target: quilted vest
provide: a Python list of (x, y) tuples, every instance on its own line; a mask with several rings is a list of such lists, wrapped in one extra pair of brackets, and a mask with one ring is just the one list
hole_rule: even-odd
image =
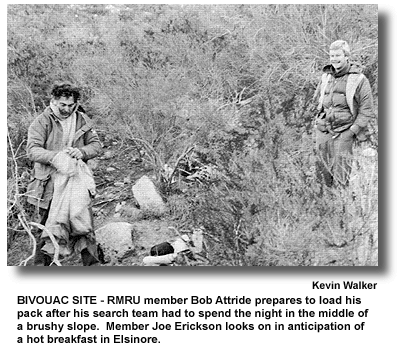
[[(356, 118), (357, 112), (354, 108), (354, 97), (357, 87), (364, 77), (363, 73), (358, 73), (354, 74), (349, 74), (348, 76), (346, 88), (346, 100), (351, 113)], [(332, 75), (328, 73), (324, 73), (321, 78), (320, 95), (318, 103), (318, 110), (321, 111), (323, 105), (323, 101), (327, 84), (331, 76)]]

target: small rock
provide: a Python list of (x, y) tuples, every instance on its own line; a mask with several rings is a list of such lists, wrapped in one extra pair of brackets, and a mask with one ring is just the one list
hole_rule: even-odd
[(104, 251), (105, 254), (115, 258), (113, 259), (120, 259), (133, 254), (135, 247), (133, 242), (132, 233), (134, 228), (133, 224), (128, 223), (124, 222), (112, 222), (114, 223), (109, 223), (100, 228), (95, 231), (96, 235), (96, 239)]
[(108, 172), (112, 172), (116, 170), (114, 167), (109, 167), (105, 170)]
[(192, 239), (194, 246), (193, 252), (195, 253), (199, 253), (202, 251), (203, 247), (203, 230), (201, 229), (195, 229), (192, 235)]
[(375, 157), (377, 155), (377, 151), (374, 149), (370, 147), (367, 148), (366, 148), (362, 151), (362, 155), (368, 157)]
[(113, 157), (113, 153), (110, 151), (106, 151), (105, 153), (104, 151), (103, 158), (104, 159), (111, 159)]
[(139, 205), (141, 210), (148, 210), (156, 212), (160, 214), (164, 213), (166, 210), (166, 206), (155, 185), (149, 177), (143, 176), (133, 185), (132, 190), (134, 196)]
[(91, 159), (87, 161), (87, 164), (90, 169), (91, 170), (93, 171), (97, 169), (99, 164), (98, 160), (94, 159)]
[(121, 209), (121, 215), (125, 217), (136, 219), (136, 220), (140, 218), (142, 214), (140, 210), (134, 207), (126, 206)]

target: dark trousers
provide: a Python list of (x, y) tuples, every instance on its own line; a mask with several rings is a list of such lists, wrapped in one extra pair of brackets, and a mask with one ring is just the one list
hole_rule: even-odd
[(334, 185), (347, 186), (349, 182), (352, 167), (354, 134), (349, 130), (343, 132), (334, 139), (332, 134), (322, 132), (316, 129), (316, 148), (318, 156), (316, 167), (317, 178), (328, 186), (330, 187)]
[[(52, 258), (48, 254), (44, 253), (41, 249), (46, 243), (44, 239), (40, 239), (38, 243), (34, 260), (34, 265), (39, 266), (37, 265), (50, 266), (52, 262)], [(95, 258), (86, 248), (81, 251), (81, 257), (83, 266), (90, 266), (99, 262), (100, 261), (96, 258)]]
[[(46, 243), (45, 239), (40, 237), (38, 241), (35, 255), (34, 260), (34, 265), (50, 266), (52, 262), (52, 258), (41, 250)], [(99, 262), (103, 262), (103, 253), (101, 248), (97, 245), (97, 255), (94, 255), (86, 248), (81, 251), (81, 257), (83, 266), (90, 266)], [(47, 220), (49, 214), (51, 203), (48, 209), (39, 209), (40, 220), (40, 224), (44, 226)], [(100, 257), (100, 259), (97, 258)]]

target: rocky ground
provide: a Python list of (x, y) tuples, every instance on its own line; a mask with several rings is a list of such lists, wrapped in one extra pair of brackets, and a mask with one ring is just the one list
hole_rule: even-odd
[[(140, 209), (138, 202), (133, 193), (132, 188), (143, 176), (153, 177), (152, 170), (135, 150), (129, 146), (115, 141), (104, 141), (104, 154), (97, 160), (94, 175), (98, 192), (93, 201), (93, 213), (97, 238), (101, 240), (101, 229), (110, 225), (120, 227), (119, 236), (105, 235), (106, 240), (114, 237), (113, 244), (104, 247), (106, 261), (104, 266), (142, 266), (144, 257), (149, 256), (152, 247), (166, 241), (172, 243), (181, 235), (189, 233), (184, 224), (179, 223), (174, 217), (174, 209), (178, 208), (179, 215), (187, 211), (184, 201), (177, 197), (175, 201), (170, 195), (168, 201), (168, 210), (161, 215), (156, 212)], [(370, 155), (370, 150), (365, 150), (362, 155), (357, 155), (358, 163), (364, 166), (353, 168), (351, 185), (346, 196), (336, 204), (337, 210), (345, 206), (350, 217), (347, 224), (348, 232), (338, 228), (332, 228), (326, 234), (328, 242), (319, 241), (313, 251), (312, 263), (304, 265), (332, 265), (336, 266), (359, 265), (376, 265), (378, 261), (378, 198), (373, 187), (375, 175), (369, 170), (375, 170), (375, 152)], [(22, 227), (17, 225), (18, 218), (13, 226), (13, 231), (9, 228), (8, 256), (7, 261), (9, 266), (18, 266), (31, 255), (33, 247), (29, 237)], [(65, 266), (81, 266), (80, 256), (73, 256), (61, 264)], [(197, 262), (182, 263), (182, 265), (204, 265)], [(32, 265), (33, 261), (29, 260), (26, 265)]]
[[(106, 227), (115, 222), (122, 225), (127, 223), (132, 225), (130, 233), (132, 241), (132, 246), (118, 253), (105, 247), (105, 266), (143, 266), (143, 258), (149, 255), (152, 246), (167, 241), (171, 242), (177, 238), (178, 234), (174, 228), (175, 224), (168, 217), (168, 213), (161, 215), (140, 209), (132, 191), (132, 187), (138, 179), (145, 175), (152, 178), (152, 171), (145, 164), (138, 153), (132, 148), (114, 141), (104, 141), (104, 154), (94, 162), (94, 176), (97, 188), (97, 193), (93, 202), (93, 213), (96, 230)], [(9, 246), (8, 253), (8, 265), (13, 266), (18, 265), (32, 253), (32, 245), (28, 235), (21, 231), (15, 235)], [(73, 256), (62, 262), (62, 266), (77, 266), (82, 264), (79, 256)], [(31, 259), (26, 265), (32, 265)]]

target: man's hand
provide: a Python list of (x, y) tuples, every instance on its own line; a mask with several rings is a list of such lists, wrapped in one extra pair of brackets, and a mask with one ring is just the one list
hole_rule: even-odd
[(69, 147), (64, 150), (65, 154), (66, 153), (73, 158), (78, 159), (78, 160), (83, 158), (83, 153), (77, 148)]
[(316, 122), (317, 129), (322, 132), (326, 132), (328, 131), (327, 126), (327, 124), (325, 120), (323, 119), (317, 119)]

